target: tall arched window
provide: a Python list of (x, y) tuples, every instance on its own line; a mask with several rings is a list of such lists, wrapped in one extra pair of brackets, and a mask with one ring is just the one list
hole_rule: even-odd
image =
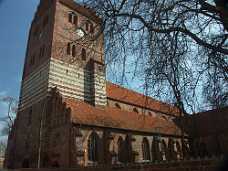
[(162, 140), (161, 145), (161, 150), (162, 160), (167, 160), (167, 146), (165, 140)]
[(124, 142), (122, 137), (119, 137), (117, 144), (118, 146), (118, 161), (120, 162), (124, 162)]
[(98, 150), (99, 136), (95, 133), (97, 132), (92, 132), (92, 133), (89, 138), (88, 141), (88, 159), (91, 161), (97, 162), (98, 160)]
[(134, 158), (132, 151), (132, 138), (131, 134), (128, 134), (125, 139), (125, 145), (124, 149), (126, 150), (125, 153), (126, 158), (125, 159), (126, 162), (129, 163), (133, 162)]
[(174, 144), (175, 146), (173, 139), (169, 139), (168, 146), (168, 159), (171, 160), (176, 160), (177, 157), (176, 156), (175, 148)]
[(76, 48), (74, 44), (72, 47), (72, 56), (75, 57), (76, 55)]
[(86, 60), (86, 51), (83, 47), (81, 53), (82, 59), (82, 60)]
[(176, 145), (177, 155), (177, 159), (179, 160), (181, 158), (182, 152), (180, 144), (177, 140), (175, 144)]
[(161, 161), (161, 154), (159, 145), (159, 141), (157, 137), (154, 137), (152, 144), (152, 157), (154, 162)]
[(150, 149), (148, 139), (145, 137), (144, 137), (142, 142), (142, 146), (143, 160), (149, 161), (150, 159)]

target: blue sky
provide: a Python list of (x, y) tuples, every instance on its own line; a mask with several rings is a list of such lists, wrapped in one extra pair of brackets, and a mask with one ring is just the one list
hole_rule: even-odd
[[(0, 65), (0, 96), (12, 96), (18, 98), (20, 87), (20, 83), (22, 75), (23, 65), (25, 54), (28, 36), (30, 25), (38, 3), (39, 3), (39, 0), (0, 0), (0, 60), (1, 58)], [(6, 105), (0, 102), (0, 117), (6, 113)], [(0, 122), (0, 129), (3, 123)]]

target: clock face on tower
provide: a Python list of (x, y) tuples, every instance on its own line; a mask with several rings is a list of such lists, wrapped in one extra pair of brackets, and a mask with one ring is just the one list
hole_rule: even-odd
[(76, 30), (76, 34), (81, 38), (85, 36), (85, 31), (81, 28), (77, 28)]

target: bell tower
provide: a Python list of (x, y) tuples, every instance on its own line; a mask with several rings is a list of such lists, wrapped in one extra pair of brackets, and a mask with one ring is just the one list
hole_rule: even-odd
[(72, 0), (58, 0), (56, 4), (55, 21), (53, 33), (52, 54), (49, 76), (49, 87), (57, 87), (64, 96), (85, 101), (96, 106), (106, 106), (106, 87), (104, 63), (103, 35), (100, 31), (101, 23), (101, 19), (97, 17), (94, 11), (88, 8), (78, 5)]
[(92, 9), (80, 5), (71, 0), (41, 0), (31, 26), (26, 55), (23, 77), (22, 81), (19, 108), (22, 110), (42, 100), (51, 88), (56, 87), (64, 97), (71, 98), (84, 101), (96, 106), (105, 106), (107, 102), (106, 97), (106, 86), (104, 61), (103, 34), (100, 30), (101, 24), (101, 20)]

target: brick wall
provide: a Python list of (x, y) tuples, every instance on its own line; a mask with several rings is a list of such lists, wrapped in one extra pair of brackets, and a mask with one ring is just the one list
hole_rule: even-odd
[(151, 164), (147, 164), (127, 165), (118, 165), (110, 167), (106, 166), (96, 167), (77, 168), (71, 169), (20, 169), (17, 171), (113, 171), (111, 170), (120, 171), (218, 171), (222, 162), (219, 160), (203, 160), (199, 161), (195, 160), (194, 161), (190, 161), (174, 162), (169, 163)]

